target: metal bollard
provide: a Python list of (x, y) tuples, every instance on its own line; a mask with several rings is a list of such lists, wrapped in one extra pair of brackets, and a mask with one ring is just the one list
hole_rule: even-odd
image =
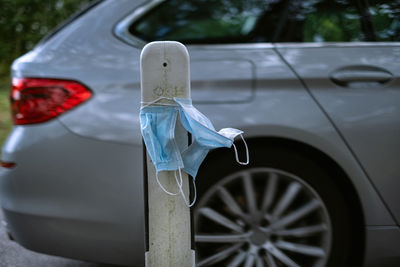
[[(156, 170), (150, 158), (146, 151), (145, 156), (145, 185), (147, 185), (146, 200), (146, 248), (145, 259), (147, 267), (195, 267), (195, 255), (192, 246), (193, 234), (192, 230), (190, 209), (185, 204), (181, 197), (168, 195), (162, 191), (156, 181)], [(141, 54), (141, 86), (142, 102), (149, 103), (161, 97), (174, 98), (172, 97), (190, 98), (190, 84), (189, 57), (186, 47), (180, 43), (171, 41), (151, 42), (144, 47)], [(177, 187), (173, 171), (161, 171), (158, 176), (161, 182), (168, 191), (176, 191)], [(188, 146), (188, 134), (178, 121), (175, 130), (175, 137), (178, 147), (182, 148)], [(189, 195), (188, 175), (182, 172), (183, 180), (183, 187), (185, 195)], [(160, 100), (160, 103), (164, 102), (169, 100)]]

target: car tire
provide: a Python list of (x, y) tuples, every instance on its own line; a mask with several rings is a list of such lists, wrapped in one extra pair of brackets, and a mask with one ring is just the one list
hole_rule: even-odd
[(349, 266), (350, 248), (352, 243), (350, 211), (344, 197), (332, 174), (321, 166), (318, 161), (292, 148), (250, 143), (250, 163), (246, 166), (239, 165), (235, 161), (233, 152), (228, 149), (221, 149), (210, 153), (202, 166), (196, 179), (199, 199), (194, 210), (196, 253), (196, 266), (344, 266)]

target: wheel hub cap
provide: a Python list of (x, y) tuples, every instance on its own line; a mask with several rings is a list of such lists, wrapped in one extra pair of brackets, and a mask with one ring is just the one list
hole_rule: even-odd
[(257, 246), (261, 246), (267, 242), (269, 238), (269, 235), (258, 229), (257, 229), (255, 230), (254, 230), (249, 239), (249, 240), (253, 245)]

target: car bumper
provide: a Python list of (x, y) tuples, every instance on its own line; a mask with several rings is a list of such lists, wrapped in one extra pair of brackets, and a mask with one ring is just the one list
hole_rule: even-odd
[(17, 163), (13, 169), (0, 169), (0, 200), (9, 231), (17, 242), (29, 249), (43, 253), (92, 261), (118, 264), (143, 265), (144, 259), (143, 181), (142, 177), (142, 145), (130, 145), (99, 141), (71, 133), (57, 119), (44, 124), (27, 126), (16, 126), (3, 147), (2, 160)]

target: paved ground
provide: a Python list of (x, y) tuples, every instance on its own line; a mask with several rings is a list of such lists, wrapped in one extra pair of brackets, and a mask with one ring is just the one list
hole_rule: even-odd
[[(4, 228), (0, 224), (0, 267), (65, 267), (109, 267), (112, 265), (102, 265), (90, 263), (67, 259), (59, 257), (50, 256), (38, 253), (33, 252), (22, 247), (15, 242), (9, 240), (7, 236)], [(3, 215), (0, 209), (0, 222), (4, 216)]]

